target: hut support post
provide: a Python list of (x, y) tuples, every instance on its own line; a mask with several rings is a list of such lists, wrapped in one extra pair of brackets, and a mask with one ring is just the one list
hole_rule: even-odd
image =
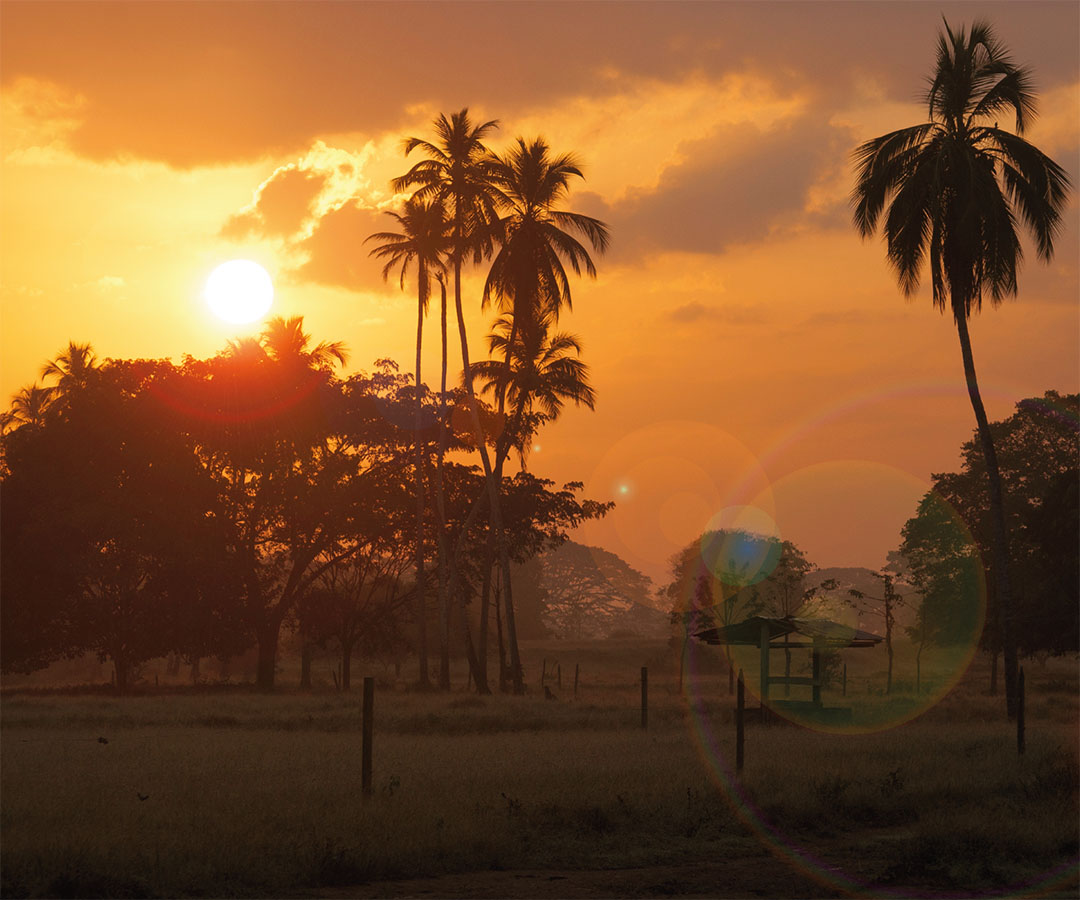
[(770, 635), (768, 622), (761, 625), (760, 640), (760, 688), (762, 705), (765, 706), (769, 698), (769, 655)]

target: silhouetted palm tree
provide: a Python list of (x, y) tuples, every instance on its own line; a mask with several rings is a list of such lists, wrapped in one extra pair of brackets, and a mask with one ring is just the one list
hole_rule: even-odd
[(67, 349), (42, 367), (41, 374), (42, 378), (55, 378), (56, 382), (52, 389), (52, 400), (60, 408), (66, 408), (72, 396), (85, 389), (98, 366), (97, 357), (90, 344), (78, 344), (70, 341)]
[[(999, 470), (989, 425), (979, 392), (967, 324), (968, 316), (980, 309), (985, 295), (995, 305), (1017, 291), (1017, 273), (1022, 255), (1016, 220), (1022, 221), (1034, 236), (1039, 257), (1050, 260), (1070, 182), (1062, 168), (1020, 136), (1035, 114), (1035, 101), (1028, 69), (1015, 66), (987, 23), (975, 22), (969, 31), (953, 32), (946, 22), (938, 43), (936, 65), (926, 97), (930, 121), (865, 142), (854, 153), (858, 179), (853, 195), (854, 223), (864, 238), (873, 234), (882, 215), (888, 258), (895, 269), (901, 289), (909, 296), (917, 290), (924, 261), (929, 263), (934, 305), (951, 309), (958, 330), (966, 379), (989, 475), (996, 593), (1000, 606), (1009, 716), (1015, 713), (1017, 661), (1011, 626), (1013, 618), (1008, 551)], [(1015, 114), (1015, 134), (997, 127), (1000, 114)]]
[[(580, 360), (581, 344), (577, 336), (564, 332), (550, 334), (549, 329), (555, 318), (550, 312), (539, 321), (517, 330), (517, 339), (513, 349), (509, 345), (510, 336), (515, 330), (514, 317), (506, 314), (497, 320), (488, 339), (491, 356), (501, 355), (503, 360), (491, 359), (475, 363), (476, 376), (483, 384), (482, 392), (503, 395), (509, 408), (509, 423), (498, 444), (496, 467), (498, 471), (507, 453), (515, 446), (524, 458), (538, 426), (558, 418), (566, 401), (592, 409), (595, 405), (595, 392), (588, 380), (588, 366)], [(510, 367), (507, 378), (507, 355)]]
[[(416, 268), (418, 308), (415, 366), (415, 445), (417, 528), (416, 545), (416, 594), (418, 606), (420, 685), (429, 687), (426, 630), (426, 592), (424, 560), (424, 507), (422, 424), (422, 356), (423, 324), (429, 304), (432, 277), (440, 277), (445, 269), (444, 256), (450, 246), (449, 235), (444, 206), (438, 197), (427, 201), (417, 197), (406, 201), (402, 213), (388, 212), (400, 225), (401, 232), (378, 232), (367, 238), (381, 243), (369, 253), (386, 261), (382, 273), (385, 280), (395, 268), (400, 268), (400, 286), (404, 290), (407, 271)], [(448, 678), (448, 646), (444, 629), (442, 638)], [(443, 367), (445, 372), (445, 340), (444, 336)]]
[(515, 146), (496, 161), (493, 173), (494, 184), (499, 190), (502, 210), (500, 248), (494, 259), (485, 285), (484, 304), (493, 296), (499, 301), (500, 308), (520, 317), (525, 310), (550, 309), (556, 320), (562, 307), (572, 308), (571, 288), (565, 268), (567, 262), (577, 275), (583, 270), (592, 277), (596, 276), (595, 266), (585, 246), (574, 236), (575, 232), (588, 240), (595, 251), (603, 253), (610, 241), (607, 226), (597, 218), (558, 209), (568, 193), (571, 177), (583, 177), (577, 160), (571, 153), (553, 157), (546, 142), (540, 137), (529, 143), (519, 137)]
[[(502, 534), (502, 517), (498, 491), (484, 438), (476, 399), (461, 297), (461, 267), (467, 257), (477, 264), (491, 254), (499, 220), (496, 207), (500, 196), (492, 183), (495, 161), (482, 141), (499, 125), (495, 120), (473, 125), (466, 108), (448, 118), (442, 114), (433, 122), (436, 142), (413, 137), (405, 141), (405, 155), (418, 148), (428, 156), (391, 184), (396, 192), (415, 189), (414, 197), (421, 200), (441, 200), (449, 214), (451, 248), (450, 258), (454, 277), (454, 295), (462, 357), (463, 375), (477, 447), (481, 457), (490, 502), (492, 526), (498, 536)], [(515, 692), (524, 693), (514, 619), (509, 557), (502, 546), (501, 553), (504, 594)]]
[(311, 336), (303, 331), (303, 316), (296, 316), (287, 318), (276, 316), (268, 320), (264, 326), (259, 339), (268, 356), (279, 363), (294, 364), (310, 370), (331, 370), (335, 363), (345, 365), (349, 357), (344, 342), (322, 342), (310, 348)]
[(55, 389), (35, 384), (24, 387), (13, 397), (9, 411), (3, 414), (3, 430), (27, 425), (42, 426), (45, 422), (45, 416), (55, 395)]

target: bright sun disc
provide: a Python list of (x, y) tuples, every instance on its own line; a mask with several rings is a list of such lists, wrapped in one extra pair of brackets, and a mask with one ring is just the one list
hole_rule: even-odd
[(270, 275), (261, 265), (248, 260), (232, 260), (216, 267), (207, 280), (204, 293), (209, 307), (220, 318), (231, 323), (242, 324), (252, 322), (265, 315), (273, 302), (274, 290)]

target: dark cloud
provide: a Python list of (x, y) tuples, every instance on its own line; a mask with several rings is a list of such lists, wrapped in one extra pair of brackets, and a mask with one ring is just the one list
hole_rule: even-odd
[(685, 144), (679, 149), (687, 161), (680, 165), (667, 168), (655, 190), (633, 192), (616, 204), (606, 205), (592, 194), (581, 197), (584, 206), (610, 223), (614, 234), (631, 236), (612, 247), (615, 259), (633, 259), (654, 251), (719, 253), (734, 245), (758, 241), (776, 228), (791, 228), (803, 221), (807, 191), (823, 176), (832, 172), (838, 159), (843, 161), (851, 142), (849, 133), (808, 117), (762, 132), (751, 126), (727, 127), (706, 139)]
[(325, 174), (302, 170), (293, 165), (278, 170), (262, 187), (252, 209), (232, 216), (221, 229), (222, 237), (241, 238), (253, 234), (268, 237), (288, 238), (299, 230), (310, 214), (312, 205), (326, 184), (327, 178)]
[[(10, 2), (4, 5), (0, 79), (6, 87), (23, 75), (52, 82), (85, 98), (85, 120), (71, 138), (76, 152), (95, 159), (139, 158), (164, 161), (177, 167), (255, 159), (305, 149), (317, 135), (356, 131), (371, 134), (392, 130), (413, 119), (406, 110), (421, 103), (452, 111), (466, 104), (506, 117), (583, 94), (602, 96), (619, 90), (626, 76), (672, 81), (694, 73), (712, 77), (749, 69), (772, 80), (782, 91), (799, 90), (830, 98), (834, 107), (863, 80), (880, 85), (891, 100), (917, 97), (933, 60), (933, 43), (944, 13), (954, 24), (968, 22), (977, 13), (969, 4), (733, 3), (430, 3), (162, 2)], [(1041, 91), (1077, 78), (1079, 7), (1073, 3), (993, 4), (991, 19), (1018, 61), (1033, 64)]]
[(370, 252), (377, 244), (364, 241), (375, 232), (388, 230), (389, 220), (378, 210), (359, 207), (350, 203), (328, 213), (319, 220), (311, 236), (297, 245), (308, 256), (307, 261), (291, 273), (294, 280), (347, 288), (351, 290), (377, 290), (383, 284), (381, 273), (383, 263), (371, 257)]

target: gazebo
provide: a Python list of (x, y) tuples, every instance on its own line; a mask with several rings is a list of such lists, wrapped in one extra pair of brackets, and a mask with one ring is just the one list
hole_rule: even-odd
[[(814, 711), (823, 710), (821, 699), (822, 676), (821, 659), (824, 652), (846, 648), (874, 647), (884, 639), (880, 636), (839, 623), (819, 618), (753, 616), (741, 622), (707, 629), (695, 633), (695, 637), (709, 644), (758, 646), (760, 650), (760, 692), (763, 706), (769, 705), (770, 686), (777, 684), (802, 685), (812, 687), (812, 701), (780, 701), (771, 705), (790, 709), (809, 708)], [(811, 649), (812, 677), (770, 676), (770, 650)], [(791, 636), (797, 636), (800, 640), (791, 641)]]

